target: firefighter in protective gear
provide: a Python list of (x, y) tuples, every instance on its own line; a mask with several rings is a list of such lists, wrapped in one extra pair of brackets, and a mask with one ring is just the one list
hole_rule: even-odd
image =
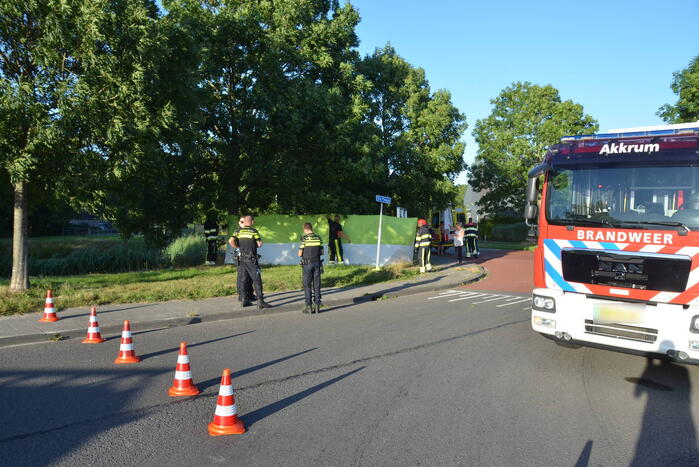
[(464, 227), (466, 242), (466, 257), (469, 258), (471, 257), (478, 258), (479, 254), (478, 243), (478, 225), (474, 223), (472, 218), (468, 217), (468, 222)]
[(207, 249), (206, 266), (215, 266), (218, 254), (218, 220), (215, 211), (209, 211), (204, 225), (204, 233), (207, 244)]
[(301, 259), (301, 263), (303, 270), (303, 280), (305, 303), (305, 308), (301, 311), (304, 313), (319, 313), (321, 305), (321, 280), (323, 247), (321, 237), (313, 232), (312, 224), (306, 222), (303, 227), (304, 233), (298, 254)]
[(415, 247), (417, 251), (419, 270), (421, 274), (431, 270), (432, 268), (430, 261), (431, 251), (431, 242), (432, 238), (430, 230), (425, 219), (419, 219), (417, 223), (418, 227), (416, 234)]
[(257, 250), (263, 243), (258, 231), (252, 227), (254, 221), (252, 216), (244, 216), (243, 227), (233, 234), (232, 239), (235, 247), (240, 248), (240, 260), (239, 273), (243, 273), (243, 281), (241, 289), (243, 293), (243, 307), (251, 306), (251, 298), (248, 294), (248, 290), (249, 282), (252, 282), (256, 296), (258, 297), (258, 308), (260, 309), (272, 307), (263, 300), (261, 273), (258, 261), (259, 257)]

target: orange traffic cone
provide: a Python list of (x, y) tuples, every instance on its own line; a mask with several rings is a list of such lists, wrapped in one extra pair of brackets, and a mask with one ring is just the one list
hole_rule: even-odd
[(171, 396), (191, 396), (199, 394), (200, 390), (194, 385), (191, 375), (187, 350), (187, 346), (186, 342), (181, 342), (179, 349), (175, 375), (173, 385), (167, 393)]
[(223, 370), (214, 418), (212, 422), (208, 424), (208, 433), (213, 436), (245, 433), (245, 428), (242, 421), (237, 418), (237, 407), (233, 393), (231, 382), (230, 370), (226, 368)]
[(101, 337), (99, 324), (97, 320), (95, 307), (91, 307), (89, 321), (86, 338), (81, 343), (96, 344), (101, 343), (106, 340)]
[(120, 351), (118, 356), (114, 362), (116, 364), (123, 364), (136, 363), (140, 361), (140, 357), (136, 356), (135, 352), (133, 349), (132, 337), (130, 327), (130, 322), (127, 320), (124, 322), (120, 346)]
[(43, 322), (54, 322), (59, 320), (60, 318), (57, 317), (55, 309), (51, 290), (48, 290), (45, 301), (45, 306), (43, 318), (38, 321)]

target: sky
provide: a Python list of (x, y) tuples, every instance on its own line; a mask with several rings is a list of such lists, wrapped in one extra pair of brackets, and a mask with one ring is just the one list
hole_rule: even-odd
[[(670, 88), (673, 72), (684, 69), (699, 52), (699, 0), (630, 1), (618, 0), (576, 2), (564, 0), (494, 1), (444, 0), (350, 0), (360, 13), (361, 21), (357, 29), (362, 54), (368, 54), (390, 42), (401, 56), (413, 65), (425, 69), (432, 90), (445, 89), (451, 92), (453, 103), (466, 116), (469, 127), (464, 137), (466, 144), (465, 161), (471, 164), (478, 150), (471, 135), (476, 120), (487, 117), (492, 109), (490, 101), (514, 81), (528, 81), (540, 85), (550, 84), (558, 89), (563, 100), (571, 100), (584, 106), (584, 111), (599, 122), (600, 130), (662, 124), (656, 113), (661, 105), (677, 101)], [(461, 174), (456, 181), (464, 183), (466, 174)]]

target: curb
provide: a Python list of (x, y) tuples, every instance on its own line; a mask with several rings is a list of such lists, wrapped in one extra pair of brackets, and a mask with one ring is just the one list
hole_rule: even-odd
[[(254, 316), (262, 316), (280, 313), (299, 312), (299, 304), (274, 306), (273, 308), (260, 311), (254, 306), (247, 310), (224, 311), (211, 313), (201, 316), (179, 317), (147, 321), (132, 322), (132, 326), (139, 330), (133, 332), (134, 336), (146, 331), (191, 325), (206, 322), (212, 322)], [(321, 313), (332, 310), (333, 308), (359, 304), (387, 298), (388, 299), (453, 288), (458, 287), (479, 281), (487, 275), (487, 271), (480, 265), (476, 265), (479, 270), (478, 274), (459, 281), (436, 285), (420, 286), (394, 292), (383, 292), (367, 293), (345, 299), (324, 301), (325, 309)], [(49, 338), (57, 334), (67, 339), (84, 338), (86, 331), (86, 326), (79, 329), (62, 330), (58, 332), (47, 332), (7, 337), (0, 337), (0, 348), (15, 345), (44, 342), (48, 342)], [(100, 325), (100, 331), (104, 334), (119, 334), (112, 337), (106, 337), (107, 341), (119, 339), (122, 328), (122, 323), (112, 325)]]

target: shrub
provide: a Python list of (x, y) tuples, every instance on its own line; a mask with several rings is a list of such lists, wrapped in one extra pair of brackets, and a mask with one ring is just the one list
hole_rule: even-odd
[(523, 221), (511, 224), (499, 225), (494, 226), (492, 230), (492, 240), (500, 241), (519, 242), (526, 240), (529, 228)]
[(205, 260), (207, 245), (204, 237), (200, 235), (188, 235), (176, 239), (165, 248), (164, 253), (164, 258), (171, 266), (178, 267), (184, 267), (195, 266), (203, 264)]
[[(50, 276), (72, 274), (105, 273), (150, 270), (158, 267), (162, 262), (161, 254), (158, 249), (146, 246), (143, 242), (132, 240), (126, 243), (120, 240), (106, 242), (83, 242), (79, 240), (65, 241), (35, 241), (30, 239), (29, 254), (29, 274), (35, 276)], [(10, 277), (12, 264), (11, 242), (1, 242), (0, 247), (0, 277)]]
[(57, 255), (50, 258), (30, 258), (29, 267), (30, 274), (43, 276), (77, 274), (122, 272), (146, 270), (157, 268), (162, 262), (160, 251), (141, 243), (135, 244), (120, 243), (101, 247), (95, 246), (73, 250), (63, 257)]

